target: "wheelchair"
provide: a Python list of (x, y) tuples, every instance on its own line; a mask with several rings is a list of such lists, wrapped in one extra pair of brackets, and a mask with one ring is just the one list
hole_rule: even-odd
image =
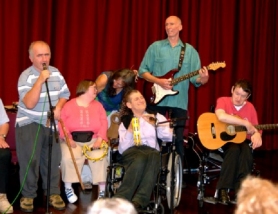
[[(140, 213), (147, 213), (164, 214), (163, 200), (167, 200), (168, 206), (172, 214), (175, 207), (179, 205), (181, 197), (182, 185), (182, 162), (180, 157), (175, 151), (175, 147), (173, 143), (167, 142), (161, 142), (161, 149), (160, 154), (161, 162), (160, 169), (158, 174), (157, 181), (153, 190), (152, 198), (148, 206), (143, 210), (137, 211)], [(117, 148), (119, 142), (117, 138), (110, 140), (109, 161), (109, 165), (107, 168), (107, 174), (105, 196), (111, 198), (116, 194), (117, 190), (120, 186), (122, 181), (125, 174), (125, 170), (123, 166), (119, 163), (119, 157), (120, 155)]]
[[(188, 141), (192, 144), (193, 151), (195, 152), (198, 157), (199, 161), (199, 165), (196, 171), (197, 171), (198, 175), (197, 186), (197, 190), (198, 194), (197, 195), (198, 205), (201, 209), (205, 203), (203, 202), (215, 204), (217, 203), (216, 199), (218, 198), (218, 189), (215, 190), (214, 195), (213, 197), (206, 197), (205, 194), (206, 189), (206, 185), (210, 184), (215, 180), (219, 178), (221, 169), (221, 165), (223, 161), (223, 151), (220, 147), (218, 150), (209, 150), (204, 147), (200, 141), (198, 137), (197, 133), (191, 134), (193, 133), (189, 133), (188, 137)], [(252, 175), (256, 176), (260, 176), (260, 172), (257, 168), (256, 170), (256, 165), (253, 161)]]

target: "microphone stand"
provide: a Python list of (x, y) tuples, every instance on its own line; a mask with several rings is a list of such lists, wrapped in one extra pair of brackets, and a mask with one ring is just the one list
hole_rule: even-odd
[[(50, 124), (49, 127), (50, 130), (49, 135), (48, 143), (49, 143), (48, 163), (48, 167), (47, 184), (47, 188), (46, 207), (46, 214), (51, 214), (51, 212), (49, 212), (49, 207), (50, 191), (50, 187), (51, 169), (52, 149), (53, 141), (53, 129), (51, 128), (54, 128), (54, 132), (56, 141), (56, 143), (60, 142), (58, 140), (58, 135), (55, 122), (54, 115), (54, 107), (53, 107), (51, 102), (49, 90), (47, 81), (45, 81), (45, 85), (46, 87), (49, 104), (49, 107), (50, 109), (47, 116), (48, 116), (48, 120)], [(43, 69), (45, 70), (47, 69), (45, 64), (43, 64)]]

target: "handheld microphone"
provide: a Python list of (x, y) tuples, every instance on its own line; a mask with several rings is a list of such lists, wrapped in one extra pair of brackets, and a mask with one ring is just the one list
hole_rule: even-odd
[[(44, 64), (43, 62), (42, 67), (43, 65), (43, 70), (48, 70), (48, 68), (45, 62)], [(45, 81), (47, 89), (48, 88), (47, 81), (46, 79)]]
[(43, 62), (42, 67), (43, 65), (43, 70), (47, 70), (48, 69), (45, 62), (44, 64)]

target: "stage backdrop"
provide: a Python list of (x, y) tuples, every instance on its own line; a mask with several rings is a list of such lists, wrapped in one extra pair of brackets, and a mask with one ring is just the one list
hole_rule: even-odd
[[(276, 0), (179, 0), (54, 0), (0, 0), (0, 73), (0, 95), (5, 105), (10, 104), (18, 99), (17, 90), (17, 81), (21, 72), (31, 64), (28, 55), (28, 47), (33, 40), (44, 40), (50, 44), (52, 55), (51, 64), (59, 68), (63, 74), (70, 89), (73, 97), (77, 83), (84, 78), (95, 78), (104, 70), (124, 68), (138, 68), (148, 46), (154, 41), (166, 38), (164, 23), (166, 17), (170, 15), (176, 15), (181, 18), (183, 25), (181, 36), (182, 40), (193, 45), (200, 54), (202, 65), (207, 65), (216, 61), (225, 61), (227, 66), (219, 71), (211, 73), (209, 83), (198, 89), (190, 86), (190, 95), (189, 110), (190, 114), (189, 131), (196, 132), (196, 122), (200, 114), (209, 110), (219, 96), (229, 96), (232, 84), (239, 78), (248, 78), (252, 83), (254, 88), (251, 100), (257, 108), (260, 123), (278, 123), (278, 71), (278, 42), (277, 38), (278, 32), (278, 4)], [(264, 149), (271, 149), (278, 148), (278, 131), (264, 131)], [(138, 88), (142, 90), (142, 80), (138, 84)]]

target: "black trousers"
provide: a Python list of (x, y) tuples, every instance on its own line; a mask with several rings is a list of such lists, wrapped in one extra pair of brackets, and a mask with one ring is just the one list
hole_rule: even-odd
[(148, 205), (152, 191), (153, 191), (157, 178), (160, 167), (160, 156), (159, 151), (150, 147), (146, 146), (133, 146), (125, 151), (122, 155), (122, 160), (119, 162), (124, 166), (125, 170), (125, 174), (122, 183), (114, 197), (118, 197), (127, 199), (127, 200), (136, 202), (140, 204), (140, 205), (144, 207)]
[(224, 159), (221, 168), (220, 176), (219, 180), (217, 184), (217, 189), (233, 189), (236, 191), (239, 189), (241, 181), (249, 174), (252, 172), (253, 162), (253, 158), (252, 149), (249, 145), (250, 141), (246, 140), (245, 142), (238, 144), (232, 143), (228, 143), (222, 147), (222, 148), (224, 152)]
[(11, 161), (11, 153), (10, 149), (7, 148), (7, 149), (0, 148), (0, 193), (5, 194), (6, 192), (7, 183), (9, 178), (9, 169)]

